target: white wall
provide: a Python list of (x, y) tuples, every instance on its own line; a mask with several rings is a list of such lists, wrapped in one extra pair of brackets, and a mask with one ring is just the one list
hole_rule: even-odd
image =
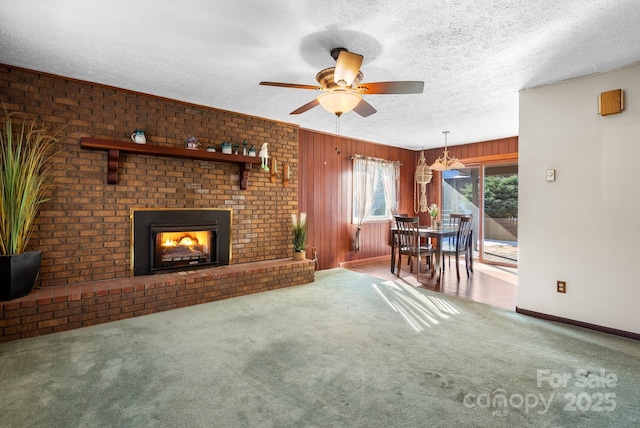
[[(517, 307), (525, 309), (640, 334), (640, 64), (617, 70), (520, 92), (519, 171), (519, 258)], [(601, 116), (596, 112), (599, 93), (620, 88), (625, 92), (625, 109), (621, 114)], [(556, 293), (556, 280), (567, 281), (567, 294)], [(546, 169), (556, 169), (556, 182), (545, 182)]]

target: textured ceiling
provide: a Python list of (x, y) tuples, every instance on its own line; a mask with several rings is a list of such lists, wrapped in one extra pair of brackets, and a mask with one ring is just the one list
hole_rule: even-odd
[(412, 149), (443, 146), (442, 130), (451, 130), (448, 142), (452, 145), (518, 135), (518, 91), (575, 77), (608, 71), (640, 61), (640, 0), (434, 0), (412, 1), (388, 0), (363, 0), (310, 2), (298, 0), (92, 0), (3, 0), (0, 5), (0, 63), (51, 73), (261, 117), (296, 123), (305, 128), (336, 133), (336, 118), (319, 106), (297, 117), (288, 113), (312, 100), (319, 93), (306, 90), (258, 86), (262, 80), (314, 85), (317, 71), (336, 64), (328, 52), (338, 46), (363, 55), (363, 83), (396, 80), (420, 80), (426, 82), (423, 95), (364, 95), (379, 112), (364, 119), (353, 112), (342, 115), (339, 130), (341, 135)]

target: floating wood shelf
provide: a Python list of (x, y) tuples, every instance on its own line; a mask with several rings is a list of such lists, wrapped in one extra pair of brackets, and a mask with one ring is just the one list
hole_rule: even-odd
[(81, 148), (91, 150), (100, 150), (108, 152), (108, 175), (107, 180), (109, 184), (117, 184), (118, 166), (120, 152), (157, 156), (190, 159), (217, 162), (235, 163), (239, 165), (240, 171), (240, 188), (245, 190), (248, 184), (249, 172), (254, 164), (261, 164), (261, 158), (257, 157), (230, 154), (226, 154), (219, 152), (209, 152), (205, 150), (199, 150), (152, 145), (90, 138), (82, 138), (81, 139)]

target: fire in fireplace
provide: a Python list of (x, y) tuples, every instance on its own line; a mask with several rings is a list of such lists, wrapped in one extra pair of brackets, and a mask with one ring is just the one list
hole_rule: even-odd
[(228, 265), (231, 257), (231, 210), (227, 209), (142, 209), (131, 211), (132, 227), (131, 231), (132, 241), (131, 266), (133, 276), (154, 274), (180, 270)]
[(152, 260), (151, 271), (177, 267), (200, 265), (218, 265), (217, 254), (217, 224), (191, 225), (180, 225), (174, 226), (154, 224), (150, 226), (151, 230)]

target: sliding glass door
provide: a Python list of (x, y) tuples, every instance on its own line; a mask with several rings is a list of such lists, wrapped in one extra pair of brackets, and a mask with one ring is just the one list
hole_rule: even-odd
[(484, 166), (483, 201), (483, 208), (482, 251), (480, 255), (480, 261), (516, 266), (518, 259), (517, 233), (518, 213), (518, 167), (516, 163), (507, 165), (490, 165)]
[(473, 219), (472, 227), (474, 240), (473, 245), (474, 252), (477, 252), (479, 247), (479, 227), (481, 194), (480, 167), (469, 167), (455, 170), (446, 170), (442, 172), (443, 181), (442, 186), (442, 220), (444, 225), (455, 225), (456, 214), (473, 214)]
[(517, 163), (479, 165), (455, 170), (442, 171), (442, 219), (444, 224), (449, 224), (456, 218), (455, 214), (474, 214), (473, 226), (474, 240), (473, 247), (475, 256), (482, 262), (516, 267), (518, 258), (517, 235), (518, 168)]

